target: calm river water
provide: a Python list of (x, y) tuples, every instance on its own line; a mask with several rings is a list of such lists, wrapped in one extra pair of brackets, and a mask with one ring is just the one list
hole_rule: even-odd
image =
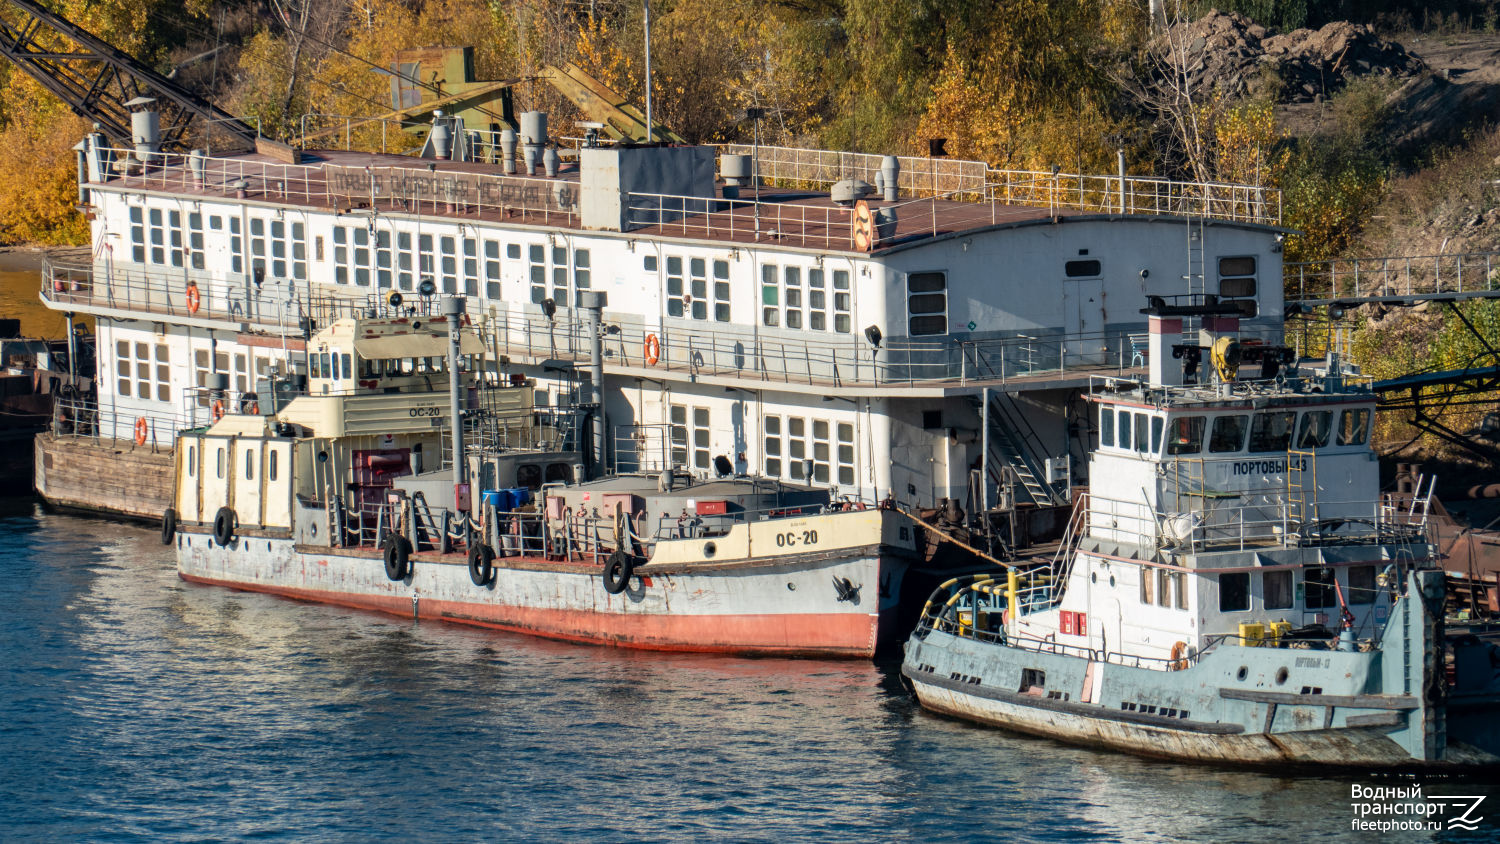
[[(1079, 840), (1417, 840), (1351, 832), (1350, 780), (1285, 777), (1156, 763), (1018, 737), (927, 715), (902, 690), (893, 665), (661, 655), (556, 643), (438, 623), (405, 620), (181, 583), (155, 530), (54, 515), (20, 503), (0, 513), (0, 578), (7, 592), (0, 623), (0, 837), (7, 841), (269, 839), (363, 841), (373, 839), (468, 840)], [(1488, 782), (1433, 781), (1448, 793), (1500, 793)], [(1500, 796), (1494, 796), (1491, 815), (1473, 839), (1492, 840), (1500, 826)]]

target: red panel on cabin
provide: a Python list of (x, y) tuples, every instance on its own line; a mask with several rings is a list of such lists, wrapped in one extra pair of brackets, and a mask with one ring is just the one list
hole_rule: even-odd
[(1075, 612), (1075, 635), (1082, 636), (1087, 636), (1086, 617), (1086, 613), (1082, 612)]
[(1060, 612), (1061, 622), (1061, 633), (1068, 635), (1074, 635), (1074, 612), (1065, 610)]
[(720, 500), (718, 501), (698, 501), (696, 504), (696, 514), (701, 516), (708, 515), (723, 515), (727, 514), (727, 501)]

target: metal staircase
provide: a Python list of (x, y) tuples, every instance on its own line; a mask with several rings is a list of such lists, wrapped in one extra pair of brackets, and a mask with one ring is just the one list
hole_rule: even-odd
[(1046, 453), (1045, 448), (1012, 397), (1007, 393), (986, 388), (984, 396), (984, 410), (987, 451), (986, 458), (989, 480), (994, 483), (1000, 483), (1001, 467), (1009, 467), (1030, 501), (1042, 507), (1066, 503), (1066, 491), (1057, 490), (1047, 477), (1045, 461), (1037, 456)]

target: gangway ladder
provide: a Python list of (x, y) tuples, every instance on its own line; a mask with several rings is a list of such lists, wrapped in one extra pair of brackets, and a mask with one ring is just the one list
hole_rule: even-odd
[(1208, 291), (1206, 268), (1206, 237), (1205, 216), (1201, 214), (1187, 216), (1187, 273), (1183, 278), (1187, 283), (1187, 289), (1190, 294), (1200, 295), (1211, 292), (1217, 294), (1218, 290)]
[(1283, 527), (1289, 531), (1296, 530), (1301, 526), (1318, 521), (1316, 465), (1314, 452), (1307, 450), (1289, 449), (1287, 453), (1286, 474), (1287, 489), (1286, 494), (1286, 523)]
[[(983, 394), (982, 418), (986, 434), (986, 464), (991, 449), (998, 458), (1001, 467), (1008, 466), (1033, 502), (1041, 506), (1062, 503), (1063, 499), (1055, 490), (1045, 472), (1045, 463), (1037, 459), (1028, 446), (1040, 448), (1041, 443), (1018, 408), (1013, 413), (1004, 406), (1008, 402), (1014, 406), (1014, 401), (1004, 392), (985, 387)], [(991, 481), (1001, 483), (1001, 470), (987, 465)]]

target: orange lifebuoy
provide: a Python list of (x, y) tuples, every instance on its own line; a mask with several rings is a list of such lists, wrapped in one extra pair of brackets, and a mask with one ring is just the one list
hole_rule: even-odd
[(645, 339), (644, 346), (645, 359), (648, 365), (654, 365), (659, 361), (661, 349), (660, 342), (655, 334), (648, 334)]
[(1174, 643), (1171, 649), (1170, 656), (1169, 670), (1176, 671), (1185, 669), (1189, 666), (1185, 656), (1187, 646), (1185, 642), (1179, 641)]
[(193, 281), (187, 284), (185, 295), (187, 310), (192, 314), (196, 314), (200, 308), (200, 294), (197, 286)]
[(211, 414), (213, 421), (217, 422), (224, 416), (225, 410), (224, 402), (220, 399), (215, 399), (212, 404), (211, 409)]
[(144, 445), (147, 439), (148, 433), (148, 424), (144, 418), (138, 418), (134, 426), (134, 441), (137, 446)]

